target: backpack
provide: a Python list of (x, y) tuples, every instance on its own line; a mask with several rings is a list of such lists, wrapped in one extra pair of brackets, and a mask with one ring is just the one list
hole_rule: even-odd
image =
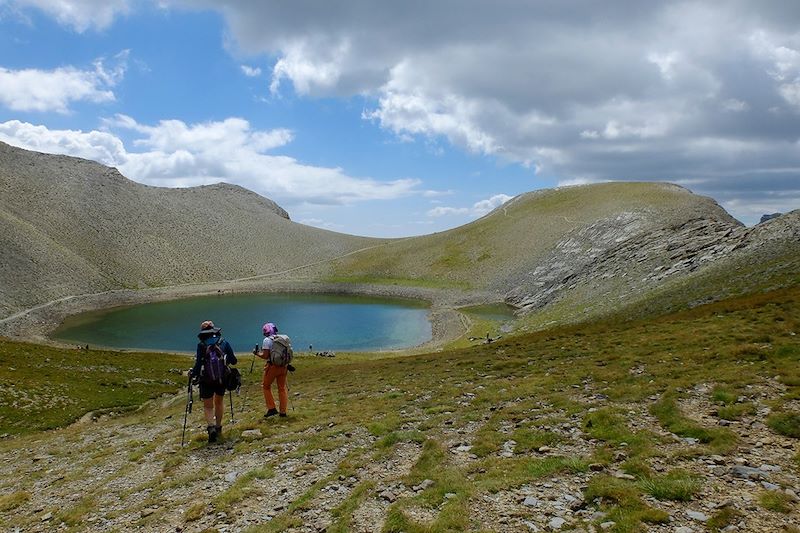
[(226, 390), (231, 391), (240, 390), (242, 383), (241, 375), (237, 368), (232, 367), (228, 367), (224, 385)]
[(221, 339), (217, 343), (207, 346), (201, 376), (204, 382), (210, 384), (221, 385), (225, 384), (225, 380), (228, 369), (225, 362), (225, 355), (219, 343)]
[(270, 350), (269, 363), (278, 366), (286, 366), (290, 364), (293, 358), (293, 351), (290, 338), (287, 336), (282, 334), (278, 334), (270, 337), (273, 341), (272, 347)]

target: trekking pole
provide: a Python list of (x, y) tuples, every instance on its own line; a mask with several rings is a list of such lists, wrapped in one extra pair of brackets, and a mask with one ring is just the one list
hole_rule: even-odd
[[(256, 344), (253, 353), (253, 358), (252, 360), (249, 374), (252, 375), (256, 358), (256, 352), (258, 349), (258, 344)], [(243, 414), (247, 401), (249, 389), (246, 388), (241, 410)]]
[(188, 416), (192, 411), (193, 399), (192, 376), (190, 371), (188, 375), (188, 392), (187, 405), (185, 409), (185, 413), (181, 446), (183, 448), (185, 440), (185, 435), (186, 427)]

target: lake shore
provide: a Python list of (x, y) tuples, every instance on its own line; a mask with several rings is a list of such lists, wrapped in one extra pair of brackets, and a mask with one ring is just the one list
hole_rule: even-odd
[(57, 346), (72, 346), (52, 339), (48, 336), (70, 315), (116, 307), (215, 294), (259, 292), (270, 293), (311, 293), (356, 295), (414, 299), (429, 302), (432, 339), (420, 345), (400, 350), (391, 350), (392, 353), (412, 353), (424, 351), (434, 351), (462, 336), (468, 329), (468, 319), (458, 311), (459, 307), (502, 301), (502, 295), (485, 292), (427, 288), (394, 285), (334, 283), (317, 282), (305, 280), (256, 280), (252, 279), (134, 290), (117, 290), (91, 294), (68, 296), (0, 320), (0, 334), (11, 338)]

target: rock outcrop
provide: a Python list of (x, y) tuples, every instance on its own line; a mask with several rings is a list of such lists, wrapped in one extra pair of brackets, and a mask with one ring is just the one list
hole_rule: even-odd
[(800, 254), (800, 211), (795, 211), (749, 229), (729, 217), (698, 218), (644, 232), (636, 232), (637, 217), (620, 215), (610, 220), (599, 221), (568, 235), (556, 245), (549, 258), (530, 273), (523, 283), (508, 293), (507, 302), (528, 312), (542, 308), (572, 290), (582, 291), (586, 300), (596, 305), (621, 303), (660, 287), (671, 281), (697, 274), (713, 266), (730, 265), (742, 259), (761, 264), (786, 252)]

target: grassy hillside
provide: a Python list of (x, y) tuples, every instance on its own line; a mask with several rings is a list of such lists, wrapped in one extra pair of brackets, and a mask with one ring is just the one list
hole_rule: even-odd
[(336, 280), (342, 280), (426, 284), (477, 289), (511, 290), (525, 274), (539, 265), (565, 236), (579, 229), (594, 225), (607, 225), (612, 232), (616, 229), (629, 238), (640, 233), (696, 217), (712, 217), (734, 222), (720, 207), (708, 199), (691, 194), (688, 190), (673, 185), (653, 183), (610, 183), (590, 186), (547, 190), (521, 195), (483, 218), (452, 230), (419, 237), (393, 241), (384, 247), (363, 251), (336, 262)]
[(61, 430), (0, 441), (0, 519), (10, 528), (62, 527), (72, 531), (150, 529), (274, 531), (495, 532), (579, 528), (612, 531), (673, 531), (681, 527), (715, 532), (734, 524), (738, 531), (797, 532), (800, 479), (800, 287), (724, 301), (656, 319), (627, 323), (604, 322), (540, 332), (468, 349), (409, 357), (321, 359), (300, 356), (290, 381), (292, 404), (289, 418), (263, 420), (256, 378), (248, 375), (247, 408), (226, 428), (222, 444), (205, 445), (199, 409), (191, 416), (190, 446), (179, 448), (185, 395), (152, 403), (144, 411)]
[(16, 342), (0, 337), (0, 434), (26, 434), (70, 424), (89, 411), (110, 411), (119, 412), (136, 408), (146, 401), (164, 394), (173, 394), (185, 380), (180, 373), (190, 367), (193, 362), (190, 357), (175, 355), (111, 351), (55, 348), (48, 346)]

